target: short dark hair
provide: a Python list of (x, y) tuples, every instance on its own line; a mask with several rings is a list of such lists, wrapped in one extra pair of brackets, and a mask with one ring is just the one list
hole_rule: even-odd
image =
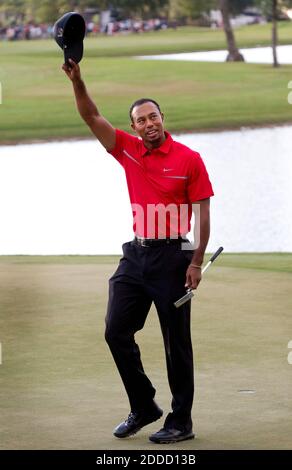
[(158, 109), (160, 114), (161, 114), (161, 110), (159, 105), (155, 100), (148, 98), (141, 98), (137, 100), (131, 105), (129, 112), (129, 115), (132, 122), (133, 120), (132, 113), (134, 108), (143, 104), (149, 102), (153, 103)]

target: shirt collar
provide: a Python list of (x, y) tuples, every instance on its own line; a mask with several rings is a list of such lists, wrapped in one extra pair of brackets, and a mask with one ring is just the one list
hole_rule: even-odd
[[(170, 134), (166, 131), (164, 131), (165, 136), (166, 138), (165, 140), (160, 147), (156, 148), (155, 150), (160, 152), (166, 155), (167, 154), (169, 153), (173, 140)], [(141, 155), (144, 156), (145, 156), (148, 151), (149, 153), (149, 149), (147, 149), (142, 140), (141, 145)]]

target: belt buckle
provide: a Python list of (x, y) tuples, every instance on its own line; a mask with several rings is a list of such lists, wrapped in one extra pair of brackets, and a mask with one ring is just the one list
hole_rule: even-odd
[(138, 239), (139, 244), (143, 247), (147, 247), (150, 245), (147, 245), (147, 241), (143, 238), (139, 238), (141, 239)]

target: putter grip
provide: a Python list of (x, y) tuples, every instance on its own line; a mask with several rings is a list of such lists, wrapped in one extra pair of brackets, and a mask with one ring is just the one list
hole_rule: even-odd
[(211, 262), (213, 262), (219, 255), (223, 250), (224, 249), (221, 245), (221, 247), (219, 247), (217, 251), (214, 253), (210, 259)]

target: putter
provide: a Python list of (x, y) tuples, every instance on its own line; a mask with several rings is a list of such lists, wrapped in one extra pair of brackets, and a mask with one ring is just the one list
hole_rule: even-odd
[[(175, 307), (178, 308), (184, 304), (191, 299), (194, 295), (194, 294), (191, 288), (188, 288), (186, 294), (175, 302), (174, 303)], [(202, 270), (202, 275), (209, 267), (220, 254), (223, 250), (225, 248), (221, 247), (212, 255), (212, 256)]]

